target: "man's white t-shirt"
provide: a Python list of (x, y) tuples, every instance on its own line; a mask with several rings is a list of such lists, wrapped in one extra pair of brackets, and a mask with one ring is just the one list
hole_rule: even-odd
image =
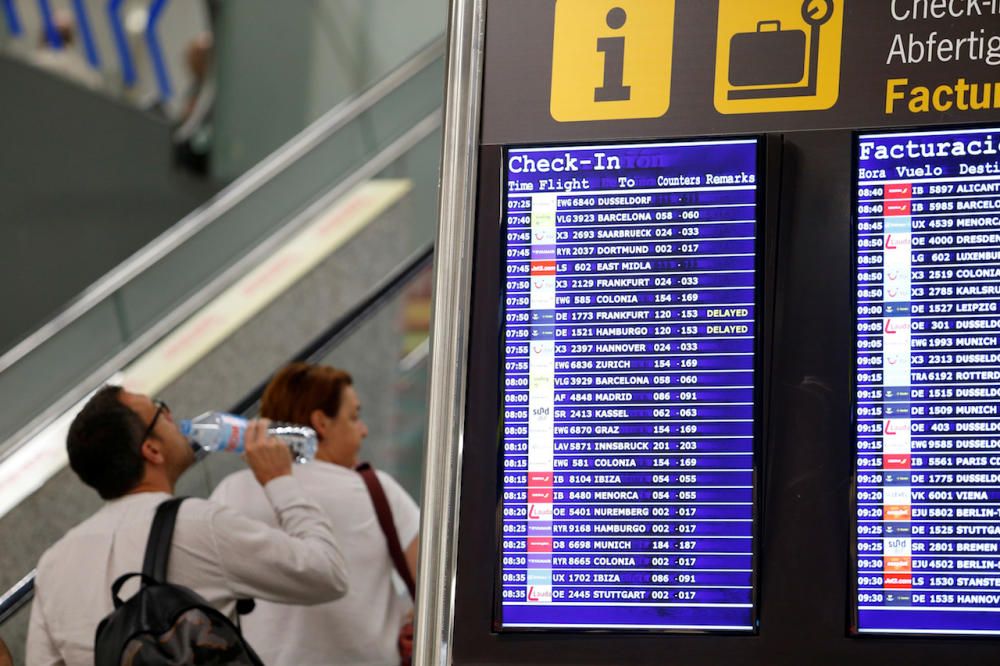
[[(337, 601), (307, 607), (258, 602), (254, 611), (241, 619), (244, 635), (266, 664), (307, 666), (334, 665), (398, 666), (397, 640), (400, 627), (412, 605), (407, 592), (393, 584), (394, 567), (369, 494), (360, 474), (348, 468), (321, 461), (314, 461), (304, 465), (296, 465), (293, 474), (311, 500), (318, 504), (330, 519), (336, 539), (347, 562), (349, 578), (349, 593)], [(238, 472), (225, 479), (213, 493), (212, 500), (232, 507), (255, 519), (272, 524), (276, 520), (273, 510), (249, 472)], [(401, 545), (404, 551), (419, 533), (419, 508), (403, 488), (387, 473), (377, 472), (390, 505)]]
[[(188, 499), (179, 508), (166, 577), (170, 582), (193, 589), (215, 608), (232, 616), (237, 598), (271, 599), (292, 603), (315, 603), (343, 596), (350, 575), (325, 513), (305, 496), (302, 486), (286, 475), (268, 483), (266, 490), (254, 481), (261, 499), (272, 512), (267, 526), (218, 503), (195, 498)], [(106, 503), (96, 514), (71, 530), (42, 556), (39, 562), (27, 644), (27, 666), (87, 666), (93, 664), (95, 633), (100, 620), (113, 610), (110, 588), (120, 575), (141, 570), (147, 540), (157, 506), (171, 496), (165, 493), (146, 492), (129, 495)], [(139, 588), (135, 580), (123, 587), (122, 598), (128, 598)]]

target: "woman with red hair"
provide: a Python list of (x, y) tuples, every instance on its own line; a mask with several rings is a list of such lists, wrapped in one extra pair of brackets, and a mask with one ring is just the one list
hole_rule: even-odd
[[(265, 663), (311, 666), (338, 664), (395, 666), (401, 663), (396, 641), (413, 608), (408, 594), (393, 582), (394, 565), (367, 485), (357, 470), (362, 442), (369, 432), (360, 415), (361, 405), (349, 373), (329, 366), (293, 363), (276, 373), (262, 397), (261, 416), (272, 420), (311, 426), (319, 436), (316, 461), (296, 466), (293, 473), (312, 500), (328, 514), (348, 565), (349, 593), (337, 601), (309, 607), (257, 602), (255, 610), (243, 619), (243, 632)], [(415, 575), (420, 513), (414, 501), (390, 475), (375, 471), (385, 496), (411, 578)], [(222, 481), (211, 498), (265, 522), (276, 523), (277, 518), (249, 471), (241, 471)]]

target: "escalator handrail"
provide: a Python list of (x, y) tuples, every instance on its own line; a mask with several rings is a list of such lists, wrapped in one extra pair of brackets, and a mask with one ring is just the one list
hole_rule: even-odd
[(440, 107), (414, 125), (364, 164), (348, 175), (325, 194), (297, 214), (280, 229), (217, 276), (138, 337), (133, 340), (71, 389), (7, 441), (14, 443), (0, 449), (0, 464), (27, 442), (34, 438), (58, 416), (64, 414), (89, 394), (139, 357), (144, 351), (220, 295), (224, 290), (284, 243), (306, 223), (328, 208), (353, 188), (383, 172), (397, 159), (441, 127), (441, 111)]
[(0, 597), (0, 627), (32, 598), (34, 593), (34, 583), (36, 570), (33, 569), (25, 576)]
[(364, 91), (334, 107), (215, 196), (94, 283), (57, 315), (0, 356), (0, 372), (7, 370), (104, 301), (128, 283), (260, 188), (300, 158), (444, 55), (444, 37), (432, 42), (388, 75)]
[[(363, 297), (358, 303), (337, 319), (334, 323), (297, 353), (288, 361), (314, 361), (322, 357), (325, 353), (382, 307), (386, 300), (397, 293), (421, 270), (431, 263), (435, 251), (431, 242), (411, 255)], [(35, 570), (32, 570), (0, 597), (0, 627), (33, 597), (34, 589)], [(247, 412), (258, 403), (270, 378), (268, 378), (243, 398), (230, 409), (231, 413), (242, 414)]]

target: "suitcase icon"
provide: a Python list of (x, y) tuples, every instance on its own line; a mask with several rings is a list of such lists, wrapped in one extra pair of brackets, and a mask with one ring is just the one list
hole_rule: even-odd
[(755, 32), (735, 33), (730, 41), (729, 83), (734, 87), (795, 84), (802, 80), (805, 71), (806, 55), (806, 33), (802, 30), (782, 30), (780, 20), (758, 21)]
[(717, 0), (719, 7), (715, 70), (715, 106), (720, 113), (732, 114), (830, 109), (839, 96), (840, 71), (843, 43), (844, 0)]
[[(832, 19), (835, 0), (804, 0), (801, 11), (803, 19), (810, 30), (808, 55), (806, 51), (806, 33), (802, 30), (782, 30), (780, 21), (772, 20), (758, 21), (754, 32), (736, 33), (730, 38), (729, 83), (732, 88), (728, 93), (728, 99), (762, 99), (812, 96), (816, 94), (820, 47), (821, 28)], [(803, 80), (805, 72), (805, 81), (799, 85), (793, 85)], [(770, 25), (774, 30), (766, 30)]]

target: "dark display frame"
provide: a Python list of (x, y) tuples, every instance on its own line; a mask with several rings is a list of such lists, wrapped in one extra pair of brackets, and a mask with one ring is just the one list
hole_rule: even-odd
[[(765, 340), (764, 329), (765, 287), (767, 246), (765, 242), (767, 224), (766, 195), (768, 186), (767, 163), (768, 141), (764, 135), (736, 135), (730, 136), (672, 138), (668, 139), (545, 143), (504, 146), (501, 150), (499, 221), (499, 279), (497, 350), (500, 371), (497, 384), (497, 431), (496, 520), (494, 538), (496, 554), (494, 566), (493, 632), (507, 634), (587, 634), (634, 634), (753, 635), (759, 634), (759, 586), (761, 499), (761, 471), (764, 467), (763, 422), (764, 383), (763, 379)], [(699, 142), (723, 143), (742, 140), (754, 141), (756, 186), (755, 190), (754, 325), (754, 339), (753, 478), (751, 582), (751, 629), (714, 629), (578, 627), (505, 627), (502, 622), (503, 590), (502, 571), (503, 541), (504, 407), (503, 362), (506, 339), (505, 332), (506, 273), (508, 176), (506, 168), (510, 151), (522, 149), (607, 148)]]
[(849, 370), (851, 364), (850, 227), (852, 129), (769, 134), (766, 141), (765, 238), (767, 244), (764, 291), (764, 457), (760, 467), (758, 611), (761, 629), (757, 635), (592, 632), (497, 632), (492, 629), (494, 582), (497, 461), (495, 395), (500, 370), (496, 326), (501, 316), (497, 297), (502, 269), (499, 255), (503, 159), (500, 145), (480, 146), (477, 169), (477, 226), (475, 234), (461, 466), (460, 525), (452, 590), (455, 600), (451, 637), (454, 665), (607, 666), (613, 664), (702, 666), (808, 663), (818, 666), (883, 666), (903, 659), (913, 664), (945, 664), (960, 656), (963, 666), (995, 664), (1000, 647), (996, 639), (932, 637), (869, 635), (860, 640), (847, 632), (851, 606), (846, 594), (851, 576), (849, 494), (851, 468)]
[(865, 641), (884, 639), (892, 641), (916, 638), (945, 643), (976, 641), (994, 642), (1000, 650), (1000, 633), (995, 636), (972, 633), (964, 634), (947, 634), (912, 631), (886, 632), (864, 632), (859, 627), (858, 579), (857, 561), (858, 557), (857, 482), (858, 466), (857, 363), (857, 311), (858, 271), (856, 263), (859, 237), (858, 232), (859, 215), (858, 211), (859, 149), (861, 137), (869, 135), (886, 135), (919, 132), (957, 132), (995, 127), (1000, 135), (1000, 123), (995, 122), (878, 127), (852, 130), (851, 134), (850, 251), (850, 292), (851, 336), (849, 385), (851, 457), (851, 467), (849, 481), (848, 514), (852, 520), (849, 532), (848, 583), (848, 598), (847, 636)]

